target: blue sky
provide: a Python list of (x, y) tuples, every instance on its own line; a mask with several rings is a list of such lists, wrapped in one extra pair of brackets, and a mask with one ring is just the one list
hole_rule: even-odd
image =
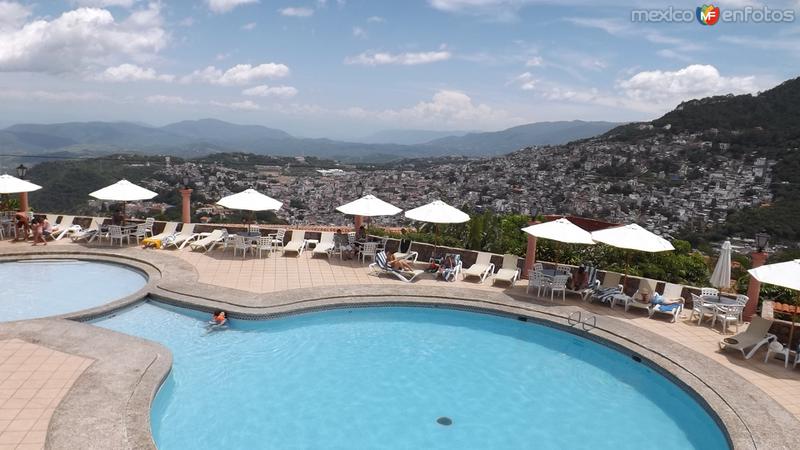
[[(653, 119), (685, 99), (717, 94), (757, 92), (796, 75), (800, 55), (800, 22), (718, 24), (705, 27), (695, 20), (687, 23), (632, 23), (631, 9), (672, 9), (694, 11), (698, 2), (639, 2), (572, 0), (559, 2), (528, 0), (410, 0), (406, 1), (332, 0), (322, 1), (222, 0), (175, 1), (119, 0), (56, 0), (32, 2), (0, 0), (0, 123), (123, 120), (160, 125), (174, 121), (210, 117), (282, 128), (296, 135), (353, 138), (385, 129), (495, 130), (533, 121), (578, 119), (624, 121)], [(767, 2), (739, 0), (715, 4), (722, 9), (788, 10), (797, 16), (800, 0)]]

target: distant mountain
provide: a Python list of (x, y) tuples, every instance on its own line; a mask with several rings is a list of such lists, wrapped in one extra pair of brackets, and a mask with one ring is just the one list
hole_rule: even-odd
[(385, 143), (409, 145), (423, 144), (438, 139), (449, 137), (456, 137), (466, 135), (469, 131), (446, 131), (426, 130), (404, 129), (395, 129), (393, 130), (384, 130), (359, 138), (355, 139), (356, 142), (376, 144)]
[(0, 131), (0, 151), (39, 155), (63, 152), (82, 154), (105, 154), (125, 152), (148, 154), (166, 154), (184, 157), (194, 157), (221, 152), (246, 152), (265, 155), (292, 156), (297, 155), (316, 156), (350, 162), (387, 162), (406, 158), (433, 157), (447, 155), (480, 156), (500, 154), (531, 146), (562, 143), (603, 133), (615, 125), (607, 122), (551, 122), (530, 124), (490, 133), (472, 133), (461, 136), (450, 136), (418, 143), (445, 132), (418, 130), (400, 130), (377, 133), (377, 139), (412, 142), (408, 144), (390, 142), (384, 143), (345, 142), (326, 139), (297, 138), (284, 131), (257, 125), (239, 125), (213, 119), (176, 122), (160, 128), (129, 122), (77, 122), (53, 124), (17, 124)]
[(525, 147), (537, 145), (556, 145), (601, 134), (619, 125), (619, 123), (605, 122), (589, 122), (577, 121), (540, 122), (523, 125), (496, 132), (472, 133), (458, 137), (447, 137), (431, 141), (426, 144), (441, 149), (449, 153), (468, 155), (495, 154), (507, 153)]

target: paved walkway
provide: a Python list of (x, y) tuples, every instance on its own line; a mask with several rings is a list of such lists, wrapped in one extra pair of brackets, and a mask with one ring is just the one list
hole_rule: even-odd
[[(360, 262), (313, 257), (309, 251), (298, 257), (276, 254), (260, 259), (250, 256), (246, 258), (234, 257), (231, 252), (216, 251), (206, 254), (186, 250), (129, 250), (146, 258), (150, 251), (175, 256), (191, 264), (197, 272), (199, 282), (256, 293), (268, 293), (303, 287), (324, 287), (362, 284), (394, 284), (402, 292), (403, 283), (392, 276), (371, 276), (366, 266)], [(683, 316), (676, 324), (668, 323), (665, 316), (660, 319), (649, 319), (643, 311), (624, 312), (621, 307), (612, 309), (604, 305), (582, 303), (580, 299), (568, 298), (567, 303), (581, 306), (598, 315), (623, 320), (688, 347), (728, 367), (762, 390), (800, 419), (800, 370), (784, 369), (782, 361), (775, 360), (765, 364), (763, 351), (745, 362), (737, 352), (719, 352), (717, 343), (723, 336), (719, 328), (711, 329), (706, 323), (700, 326), (687, 320), (691, 311), (684, 312)], [(432, 274), (424, 274), (413, 284), (418, 285), (466, 287), (491, 291), (503, 290), (516, 296), (525, 296), (525, 280), (513, 286), (503, 285), (492, 286), (490, 279), (483, 283), (460, 280), (450, 283), (434, 279)], [(0, 248), (19, 250), (30, 248), (28, 244), (0, 242)], [(50, 245), (77, 245), (65, 240)], [(4, 353), (0, 353), (0, 364), (9, 357)], [(72, 368), (67, 371), (71, 377), (76, 370)], [(0, 429), (4, 423), (5, 417), (0, 417)]]

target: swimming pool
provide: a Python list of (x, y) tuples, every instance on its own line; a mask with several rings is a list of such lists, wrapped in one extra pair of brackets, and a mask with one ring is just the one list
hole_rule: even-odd
[(112, 263), (78, 260), (43, 259), (0, 262), (0, 304), (3, 312), (0, 322), (44, 317), (69, 313), (95, 307), (123, 298), (136, 292), (146, 285), (147, 279), (143, 273), (135, 269)]
[(151, 416), (153, 436), (160, 450), (220, 448), (341, 448), (354, 449), (403, 448), (499, 448), (728, 449), (727, 440), (715, 421), (690, 395), (653, 370), (612, 349), (574, 335), (537, 324), (489, 315), (454, 310), (412, 307), (372, 307), (309, 313), (265, 321), (232, 321), (230, 329), (207, 333), (205, 314), (145, 302), (94, 324), (161, 342), (173, 351), (174, 367), (154, 401)]

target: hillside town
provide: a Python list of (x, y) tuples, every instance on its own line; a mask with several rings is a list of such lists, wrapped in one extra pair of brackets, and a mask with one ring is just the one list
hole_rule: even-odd
[[(175, 188), (169, 180), (187, 180), (193, 191), (193, 206), (198, 214), (212, 221), (224, 216), (227, 211), (213, 204), (217, 198), (252, 187), (285, 203), (277, 216), (291, 223), (337, 225), (348, 220), (334, 208), (369, 192), (404, 209), (412, 208), (436, 199), (441, 199), (458, 207), (507, 213), (571, 214), (618, 222), (637, 222), (666, 236), (684, 228), (702, 230), (724, 221), (729, 210), (768, 204), (771, 200), (771, 168), (776, 162), (752, 155), (736, 158), (727, 155), (730, 144), (706, 139), (710, 133), (663, 133), (631, 143), (623, 143), (600, 137), (559, 146), (529, 147), (504, 156), (483, 159), (447, 158), (428, 160), (409, 160), (391, 167), (369, 167), (313, 168), (301, 156), (286, 165), (230, 164), (201, 164), (190, 161), (179, 164), (168, 164), (145, 184), (159, 192)], [(374, 219), (376, 223), (399, 224), (404, 220), (400, 217)]]

